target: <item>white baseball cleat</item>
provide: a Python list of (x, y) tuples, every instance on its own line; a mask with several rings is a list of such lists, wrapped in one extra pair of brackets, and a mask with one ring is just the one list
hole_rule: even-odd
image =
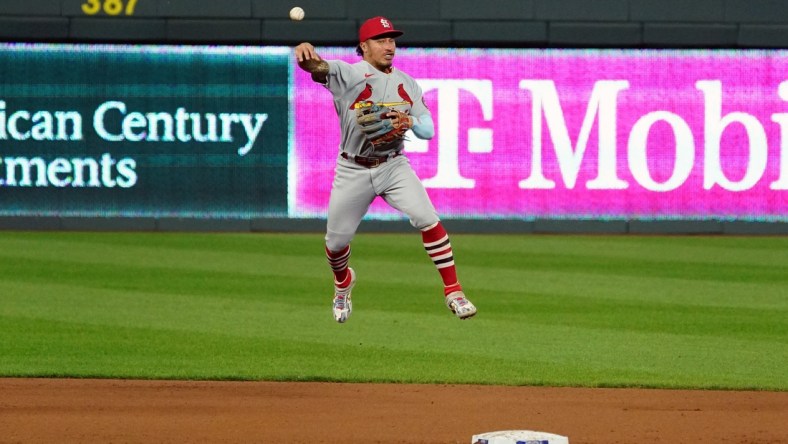
[(356, 276), (354, 271), (352, 268), (348, 268), (351, 278), (350, 284), (344, 288), (339, 288), (335, 283), (335, 295), (333, 301), (333, 312), (334, 318), (337, 322), (342, 323), (346, 322), (352, 312), (351, 292), (356, 280)]
[(468, 300), (462, 291), (455, 291), (445, 297), (445, 302), (448, 308), (461, 320), (467, 319), (476, 315), (477, 311), (476, 307)]

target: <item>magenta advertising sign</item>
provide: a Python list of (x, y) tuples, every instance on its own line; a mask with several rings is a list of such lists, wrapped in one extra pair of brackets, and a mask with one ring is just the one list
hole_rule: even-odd
[[(399, 49), (395, 65), (418, 80), (436, 124), (436, 136), (429, 142), (410, 137), (405, 152), (443, 218), (587, 218), (788, 220), (788, 51), (570, 50), (475, 50)], [(289, 213), (291, 217), (324, 217), (340, 139), (339, 127), (329, 92), (311, 81), (309, 75), (294, 67), (293, 126), (289, 173)], [(359, 60), (352, 49), (318, 48), (325, 59)], [(370, 217), (392, 218), (400, 215), (379, 200), (371, 206)]]

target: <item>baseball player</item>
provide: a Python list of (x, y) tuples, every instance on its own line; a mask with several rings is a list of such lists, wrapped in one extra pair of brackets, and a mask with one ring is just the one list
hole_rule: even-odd
[(302, 43), (293, 50), (299, 67), (310, 73), (314, 81), (325, 86), (332, 95), (341, 126), (341, 140), (328, 207), (325, 253), (334, 274), (333, 316), (338, 323), (346, 322), (352, 311), (351, 292), (356, 282), (356, 273), (349, 265), (351, 250), (350, 244), (362, 219), (375, 198), (379, 195), (390, 205), (408, 216), (411, 224), (421, 231), (424, 246), (443, 280), (445, 304), (460, 320), (475, 316), (477, 309), (466, 297), (458, 280), (449, 238), (425, 189), (402, 152), (405, 133), (410, 129), (417, 138), (432, 139), (435, 127), (430, 112), (423, 101), (421, 89), (414, 79), (392, 66), (396, 50), (396, 38), (403, 34), (385, 17), (374, 17), (364, 22), (359, 30), (356, 52), (364, 59), (353, 64), (337, 60), (322, 60), (311, 43)]

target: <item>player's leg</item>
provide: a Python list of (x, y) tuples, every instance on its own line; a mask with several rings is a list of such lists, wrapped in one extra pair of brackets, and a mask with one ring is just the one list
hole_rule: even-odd
[(458, 280), (451, 243), (448, 234), (440, 221), (439, 221), (420, 229), (422, 237), (424, 248), (440, 274), (444, 284), (444, 296), (457, 291), (461, 291), (462, 288)]
[(340, 159), (337, 164), (329, 200), (325, 241), (325, 245), (327, 257), (337, 282), (341, 284), (349, 279), (348, 266), (351, 253), (350, 244), (360, 224), (370, 205), (376, 196), (369, 179), (369, 170)]
[(376, 185), (376, 189), (384, 188), (383, 197), (391, 206), (407, 215), (412, 225), (420, 230), (424, 247), (440, 275), (444, 285), (444, 294), (447, 305), (456, 315), (462, 319), (468, 318), (476, 314), (476, 308), (467, 299), (462, 291), (462, 287), (458, 280), (451, 242), (423, 185), (412, 169), (406, 158), (397, 158), (392, 161), (391, 168), (387, 169), (385, 175), (381, 175), (380, 180)]
[(444, 284), (444, 295), (462, 289), (458, 281), (450, 242), (437, 213), (423, 185), (416, 175), (406, 158), (399, 157), (391, 161), (392, 165), (385, 170), (386, 175), (381, 175), (376, 182), (376, 189), (385, 191), (381, 194), (387, 203), (407, 216), (413, 226), (421, 231), (423, 243), (426, 250), (440, 274)]
[(351, 254), (350, 244), (362, 219), (376, 195), (370, 184), (368, 171), (345, 163), (344, 159), (340, 159), (337, 164), (336, 170), (329, 201), (325, 242), (325, 249), (328, 262), (334, 275), (334, 291), (333, 310), (335, 319), (339, 322), (345, 322), (352, 311), (351, 292), (356, 280), (355, 273), (349, 266), (349, 261)]
[(477, 311), (476, 307), (467, 299), (457, 278), (452, 247), (448, 235), (440, 221), (421, 229), (423, 241), (425, 249), (440, 273), (444, 283), (444, 293), (446, 306), (457, 316), (461, 319), (466, 319), (475, 315)]

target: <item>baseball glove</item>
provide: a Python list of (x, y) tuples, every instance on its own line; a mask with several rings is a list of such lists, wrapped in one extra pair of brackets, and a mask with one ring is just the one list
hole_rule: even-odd
[(360, 102), (356, 108), (356, 117), (357, 123), (366, 137), (375, 147), (385, 145), (403, 139), (405, 134), (411, 127), (411, 120), (407, 113), (382, 105), (369, 102)]

